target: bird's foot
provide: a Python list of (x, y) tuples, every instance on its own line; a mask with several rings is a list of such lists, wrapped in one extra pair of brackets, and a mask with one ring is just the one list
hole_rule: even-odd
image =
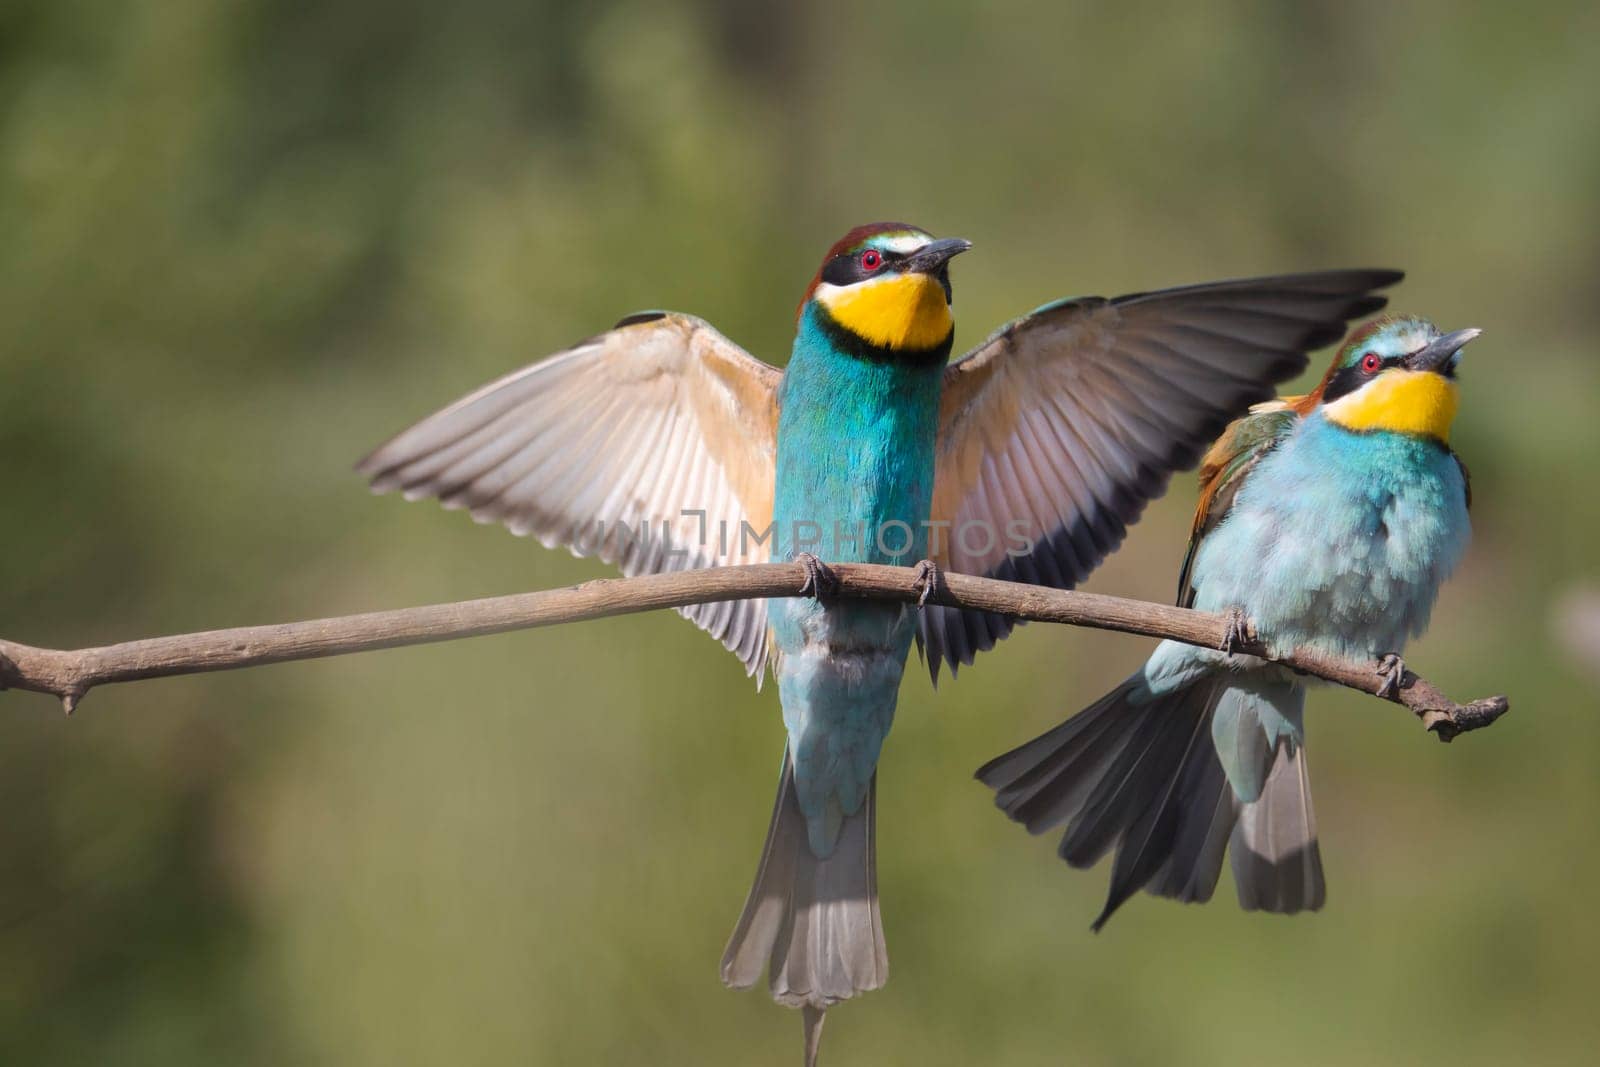
[(1383, 676), (1384, 680), (1376, 695), (1380, 697), (1397, 697), (1407, 669), (1403, 660), (1398, 654), (1390, 653), (1381, 657), (1376, 674)]
[(1230, 655), (1234, 654), (1242, 645), (1254, 642), (1255, 636), (1247, 618), (1242, 610), (1236, 607), (1227, 611), (1227, 622), (1223, 637), (1219, 646), (1220, 650)]
[(812, 553), (801, 552), (795, 557), (795, 561), (803, 565), (806, 572), (806, 577), (799, 591), (800, 595), (809, 595), (819, 601), (832, 596), (838, 592), (840, 583), (836, 573)]
[(942, 576), (938, 566), (932, 559), (922, 559), (915, 566), (916, 575), (913, 586), (918, 590), (918, 607), (925, 607), (930, 597), (936, 593), (942, 583)]

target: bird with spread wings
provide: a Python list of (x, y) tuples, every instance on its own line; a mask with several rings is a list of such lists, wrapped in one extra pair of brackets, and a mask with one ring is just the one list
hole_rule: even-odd
[[(1189, 286), (1114, 298), (1088, 297), (1054, 301), (1004, 326), (945, 369), (939, 412), (932, 527), (935, 563), (954, 571), (1071, 589), (1117, 548), (1147, 502), (1163, 494), (1172, 472), (1190, 468), (1229, 420), (1305, 369), (1309, 352), (1340, 339), (1346, 322), (1382, 308), (1386, 299), (1373, 291), (1401, 280), (1398, 270), (1356, 270), (1267, 277)], [(781, 369), (760, 361), (697, 317), (654, 312), (628, 316), (614, 329), (490, 383), (400, 434), (367, 456), (357, 468), (378, 492), (401, 490), (407, 499), (433, 497), (450, 508), (617, 566), (627, 575), (768, 560)], [(929, 605), (919, 635), (931, 672), (967, 665), (1010, 633), (1015, 623), (1002, 615)], [(730, 649), (758, 681), (768, 656), (764, 600), (695, 605), (680, 611)]]

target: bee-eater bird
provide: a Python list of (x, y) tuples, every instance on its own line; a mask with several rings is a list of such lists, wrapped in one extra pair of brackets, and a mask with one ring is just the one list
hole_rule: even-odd
[[(1342, 271), (1217, 283), (1123, 297), (1058, 300), (1008, 324), (953, 365), (950, 259), (971, 246), (902, 223), (859, 226), (832, 246), (801, 300), (792, 354), (784, 372), (755, 359), (701, 320), (661, 311), (628, 316), (610, 331), (490, 384), (393, 438), (358, 465), (376, 490), (426, 497), (636, 573), (797, 558), (807, 560), (815, 593), (827, 588), (821, 561), (934, 563), (956, 570), (1070, 588), (1117, 546), (1142, 509), (1229, 419), (1304, 368), (1307, 351), (1341, 337), (1346, 322), (1386, 303), (1372, 291), (1400, 280), (1393, 270)], [(766, 967), (774, 999), (805, 1010), (808, 1062), (827, 1006), (884, 983), (887, 967), (873, 860), (875, 771), (910, 645), (918, 637), (936, 679), (939, 663), (968, 664), (1014, 625), (1003, 617), (934, 606), (785, 598), (699, 605), (681, 611), (736, 653), (757, 682), (769, 664), (777, 681), (788, 739), (776, 802), (754, 885), (721, 964), (725, 982), (749, 987)]]
[[(1461, 559), (1469, 538), (1467, 472), (1447, 443), (1457, 407), (1456, 371), (1462, 347), (1480, 333), (1475, 328), (1444, 334), (1417, 317), (1375, 320), (1351, 335), (1314, 393), (1261, 404), (1229, 427), (1203, 458), (1200, 501), (1179, 582), (1179, 604), (1248, 620), (1259, 639), (1276, 652), (1305, 648), (1348, 657), (1383, 660), (1391, 686), (1404, 673), (1399, 655), (1407, 638), (1422, 633), (1441, 584)], [(1066, 823), (1058, 852), (1073, 867), (1088, 868), (1116, 846), (1109, 893), (1095, 929), (1139, 889), (1185, 901), (1209, 900), (1228, 851), (1242, 907), (1286, 914), (1321, 907), (1326, 893), (1304, 751), (1303, 711), (1306, 679), (1264, 660), (1167, 641), (1127, 681), (1055, 729), (992, 761), (976, 772), (1008, 815), (1035, 833)]]

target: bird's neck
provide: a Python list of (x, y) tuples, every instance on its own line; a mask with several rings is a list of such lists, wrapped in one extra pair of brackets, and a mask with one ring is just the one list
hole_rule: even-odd
[(1439, 458), (1451, 455), (1448, 445), (1433, 435), (1382, 429), (1351, 428), (1318, 412), (1307, 418), (1302, 434), (1304, 451), (1319, 458), (1317, 463), (1326, 465), (1331, 476), (1360, 486), (1382, 488), (1396, 481), (1409, 481), (1419, 470), (1430, 470), (1439, 465)]
[(953, 338), (953, 322), (941, 288), (934, 282), (930, 282), (937, 293), (936, 309), (916, 294), (898, 293), (887, 289), (862, 295), (853, 293), (835, 298), (835, 306), (831, 308), (816, 300), (808, 301), (801, 309), (794, 351), (796, 357), (803, 352), (847, 356), (868, 364), (889, 364), (910, 369), (944, 366), (949, 357)]
[[(907, 524), (915, 536), (907, 551), (924, 552), (934, 473), (934, 452), (944, 360), (901, 361), (865, 358), (841, 346), (807, 309), (781, 386), (774, 518), (778, 526), (779, 559), (795, 547), (789, 526), (812, 522), (831, 535), (835, 523), (865, 523), (869, 533), (860, 558), (877, 560), (871, 533), (887, 523)], [(824, 558), (849, 559), (854, 551), (832, 552), (826, 544), (822, 550), (810, 549)]]
[(855, 415), (872, 422), (882, 412), (916, 417), (935, 417), (951, 340), (950, 336), (931, 351), (875, 348), (837, 325), (824, 310), (812, 304), (803, 312), (785, 375), (784, 393), (799, 402), (826, 409), (832, 417), (844, 418), (843, 429)]

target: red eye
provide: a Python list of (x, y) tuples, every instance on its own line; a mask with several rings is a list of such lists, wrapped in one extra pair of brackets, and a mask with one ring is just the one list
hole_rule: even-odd
[(1374, 352), (1368, 352), (1362, 357), (1361, 364), (1361, 369), (1368, 374), (1376, 373), (1382, 365), (1382, 361), (1378, 354)]
[(865, 270), (872, 271), (877, 269), (881, 266), (882, 260), (879, 251), (869, 249), (861, 254), (860, 259), (860, 265)]

